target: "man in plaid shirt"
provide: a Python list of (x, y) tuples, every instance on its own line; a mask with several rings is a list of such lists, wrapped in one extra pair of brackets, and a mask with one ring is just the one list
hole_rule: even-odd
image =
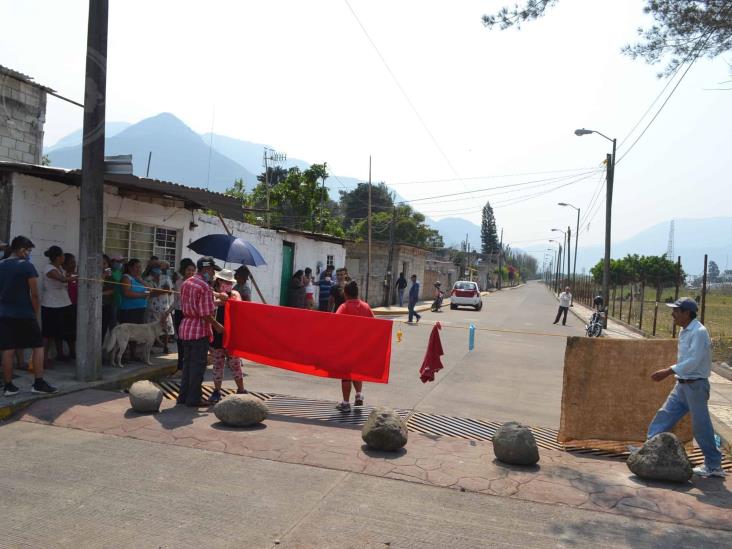
[(201, 386), (206, 369), (209, 343), (213, 338), (212, 328), (221, 334), (223, 327), (215, 319), (216, 307), (214, 301), (214, 293), (208, 283), (219, 268), (212, 257), (201, 257), (197, 263), (197, 274), (189, 278), (182, 284), (180, 300), (183, 317), (179, 329), (179, 338), (184, 350), (183, 368), (180, 393), (176, 403), (194, 407), (208, 406), (208, 402), (202, 400), (202, 390)]

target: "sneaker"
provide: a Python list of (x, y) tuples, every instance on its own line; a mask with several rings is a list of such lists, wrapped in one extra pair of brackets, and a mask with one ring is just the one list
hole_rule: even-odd
[(643, 446), (629, 445), (628, 444), (627, 449), (630, 454), (633, 454), (639, 451), (642, 447)]
[(355, 401), (354, 405), (357, 406), (363, 406), (364, 402), (364, 399), (363, 394), (359, 393), (357, 393), (355, 399)]
[(351, 411), (351, 408), (350, 403), (346, 402), (342, 402), (337, 405), (336, 404), (336, 409), (342, 412), (347, 412)]
[(215, 389), (214, 389), (211, 395), (208, 399), (209, 404), (210, 403), (216, 403), (220, 401), (221, 399), (221, 394), (219, 390)]
[(32, 386), (32, 393), (48, 394), (52, 394), (57, 393), (59, 389), (49, 384), (44, 380), (40, 379), (41, 380), (36, 380)]
[(726, 475), (725, 471), (721, 467), (713, 469), (710, 469), (705, 465), (693, 467), (693, 473), (699, 476), (704, 478), (711, 477), (717, 477), (724, 478)]
[(17, 394), (18, 394), (19, 390), (20, 389), (11, 382), (4, 385), (4, 396), (8, 397), (9, 396), (13, 396)]

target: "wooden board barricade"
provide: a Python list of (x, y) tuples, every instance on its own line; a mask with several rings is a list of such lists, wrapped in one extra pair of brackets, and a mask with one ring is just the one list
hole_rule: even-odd
[[(601, 441), (606, 448), (615, 444), (644, 441), (650, 422), (674, 386), (675, 380), (672, 375), (661, 382), (653, 382), (649, 377), (654, 371), (671, 366), (676, 362), (678, 340), (628, 340), (576, 337), (568, 337), (565, 355), (560, 428), (557, 442), (596, 448)], [(685, 443), (692, 440), (691, 424), (688, 415), (676, 427), (673, 432)]]

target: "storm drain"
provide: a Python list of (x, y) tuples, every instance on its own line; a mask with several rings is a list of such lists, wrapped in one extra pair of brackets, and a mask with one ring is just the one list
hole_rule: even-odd
[[(346, 413), (335, 410), (335, 402), (301, 398), (268, 393), (248, 393), (266, 402), (271, 414), (282, 416), (336, 424), (352, 427), (362, 427), (374, 406), (353, 407), (351, 412)], [(410, 410), (394, 409), (403, 418), (408, 418), (407, 426), (408, 430), (430, 436), (444, 436), (474, 441), (490, 441), (502, 423), (428, 413), (415, 412), (410, 415)], [(597, 441), (597, 447), (576, 446), (557, 442), (558, 430), (549, 428), (531, 427), (532, 432), (540, 448), (621, 460), (625, 461), (630, 453), (616, 446), (604, 446), (603, 442)], [(157, 383), (166, 398), (175, 400), (179, 394), (180, 382), (172, 380), (167, 380)], [(703, 455), (698, 447), (694, 447), (686, 451), (693, 466), (701, 465), (704, 461)], [(213, 390), (213, 384), (203, 384), (203, 396), (208, 398)], [(722, 465), (725, 470), (732, 471), (732, 461), (724, 456)], [(235, 389), (222, 388), (221, 393), (224, 396), (235, 393)]]

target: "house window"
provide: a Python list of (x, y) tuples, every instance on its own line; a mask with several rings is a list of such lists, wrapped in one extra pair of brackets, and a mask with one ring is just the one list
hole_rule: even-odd
[(334, 267), (334, 256), (332, 255), (327, 255), (326, 258), (326, 266), (330, 266)]
[(105, 251), (108, 255), (120, 255), (127, 258), (137, 258), (143, 261), (154, 255), (175, 265), (177, 252), (177, 242), (178, 234), (177, 230), (132, 223), (107, 222), (106, 230)]

